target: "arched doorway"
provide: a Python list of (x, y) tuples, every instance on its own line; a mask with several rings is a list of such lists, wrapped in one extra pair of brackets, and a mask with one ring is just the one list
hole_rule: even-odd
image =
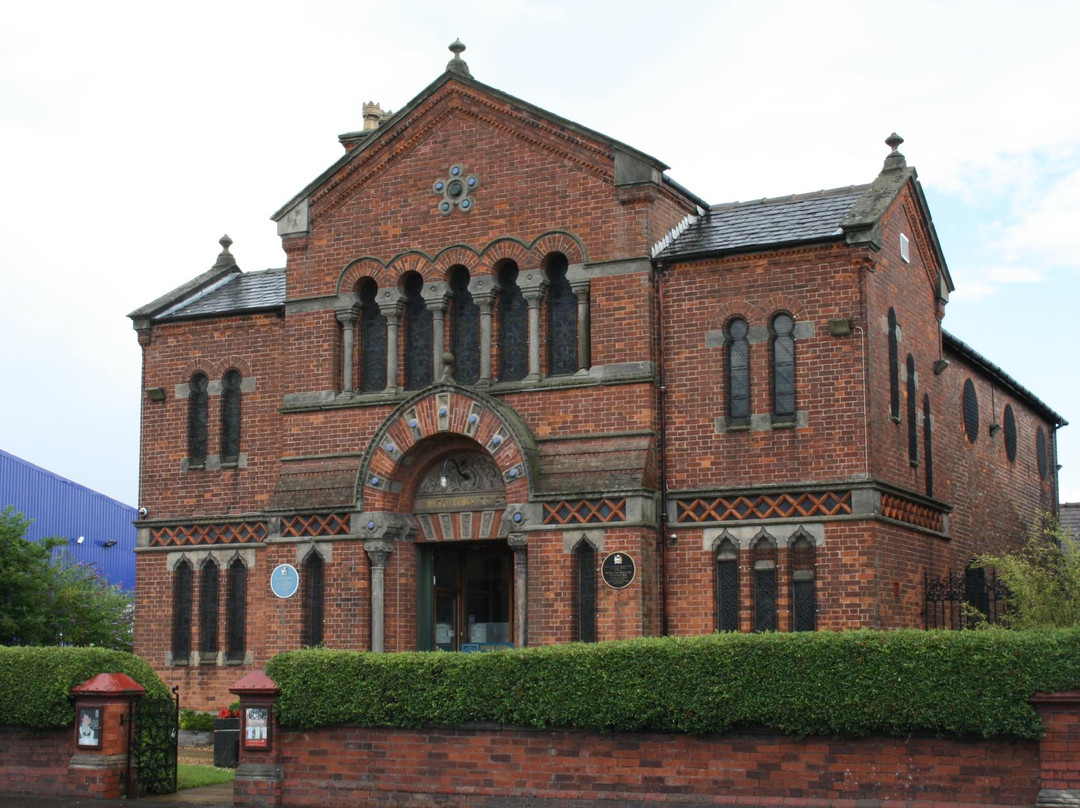
[(502, 520), (506, 505), (506, 491), (499, 469), (489, 454), (481, 451), (461, 450), (438, 457), (427, 466), (415, 491), (412, 509), (420, 528), (417, 540), (417, 648), (421, 650), (481, 651), (514, 646), (514, 589), (512, 552), (502, 533)]

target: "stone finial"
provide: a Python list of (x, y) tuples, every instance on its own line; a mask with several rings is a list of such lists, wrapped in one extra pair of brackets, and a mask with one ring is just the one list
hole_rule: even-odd
[(883, 171), (894, 171), (906, 167), (906, 160), (903, 154), (898, 151), (899, 147), (905, 140), (894, 131), (885, 141), (891, 150), (884, 163)]
[(449, 72), (457, 73), (471, 78), (471, 73), (466, 62), (461, 58), (461, 54), (467, 47), (458, 39), (457, 38), (448, 48), (454, 55), (453, 59), (447, 64), (446, 70)]
[(375, 130), (384, 122), (391, 117), (392, 113), (390, 110), (384, 111), (379, 103), (371, 101), (363, 104), (363, 132), (369, 132)]
[(229, 249), (233, 242), (229, 236), (225, 233), (219, 240), (222, 250), (218, 256), (214, 266), (217, 268), (229, 266), (234, 266), (236, 262)]

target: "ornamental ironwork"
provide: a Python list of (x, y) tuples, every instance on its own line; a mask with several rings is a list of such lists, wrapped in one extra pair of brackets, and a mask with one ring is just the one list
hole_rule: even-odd
[(944, 576), (936, 577), (925, 574), (925, 624), (927, 629), (959, 629), (975, 627), (982, 622), (1000, 624), (1007, 610), (1008, 590), (993, 571), (970, 566), (961, 572), (947, 571)]

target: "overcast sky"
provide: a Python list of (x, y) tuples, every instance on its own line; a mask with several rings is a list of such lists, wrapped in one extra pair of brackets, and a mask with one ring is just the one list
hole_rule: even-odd
[(1080, 50), (1075, 44), (1080, 5), (1074, 2), (628, 2), (472, 0), (449, 2), (86, 2), (8, 3), (0, 33), (0, 448), (131, 505), (136, 505), (141, 354), (127, 313), (210, 268), (223, 232), (234, 238), (233, 253), (245, 271), (285, 265), (270, 215), (341, 155), (337, 134), (362, 128), (361, 103), (372, 99), (396, 111), (443, 72), (456, 36), (469, 47), (463, 56), (478, 80), (646, 151), (672, 167), (669, 175), (712, 204), (870, 182), (888, 151), (883, 141), (894, 129), (907, 139), (901, 150), (919, 173), (956, 287), (944, 325), (1075, 424), (1058, 433), (1063, 501), (1080, 501), (1080, 366), (1074, 328), (1080, 318)]

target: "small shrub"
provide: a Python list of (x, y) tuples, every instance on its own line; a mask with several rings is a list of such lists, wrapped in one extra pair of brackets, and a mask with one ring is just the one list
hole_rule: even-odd
[(179, 719), (179, 726), (181, 730), (196, 731), (212, 731), (214, 728), (214, 716), (208, 713), (198, 712), (188, 708), (180, 710)]

